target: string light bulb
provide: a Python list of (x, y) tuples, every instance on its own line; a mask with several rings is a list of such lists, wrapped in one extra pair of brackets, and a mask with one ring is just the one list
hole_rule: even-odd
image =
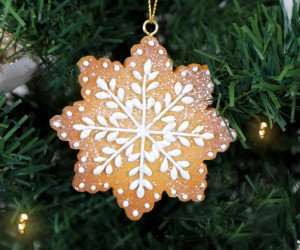
[(26, 222), (29, 218), (27, 214), (26, 213), (22, 213), (19, 217), (19, 219), (18, 230), (20, 234), (24, 234), (26, 226)]
[(265, 135), (265, 130), (267, 127), (267, 123), (266, 122), (262, 122), (260, 125), (259, 135), (260, 139), (264, 139)]

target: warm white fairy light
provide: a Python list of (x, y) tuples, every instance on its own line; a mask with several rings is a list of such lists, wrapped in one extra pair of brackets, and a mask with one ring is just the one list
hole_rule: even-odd
[(265, 134), (265, 130), (267, 127), (267, 123), (266, 122), (262, 122), (260, 125), (259, 136), (261, 139), (264, 139)]
[(19, 218), (18, 230), (20, 234), (24, 234), (26, 226), (26, 222), (29, 218), (27, 214), (26, 213), (22, 213)]

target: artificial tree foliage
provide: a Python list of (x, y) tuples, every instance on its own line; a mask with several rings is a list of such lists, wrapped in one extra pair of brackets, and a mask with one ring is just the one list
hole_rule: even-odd
[[(141, 220), (136, 222), (130, 221), (118, 206), (110, 191), (93, 195), (86, 193), (78, 193), (72, 188), (73, 166), (76, 161), (76, 151), (68, 148), (67, 143), (59, 141), (49, 125), (49, 119), (74, 101), (81, 99), (77, 77), (79, 73), (76, 63), (83, 56), (92, 55), (98, 58), (105, 56), (123, 62), (130, 54), (130, 48), (144, 36), (141, 26), (147, 18), (148, 8), (146, 0), (83, 1), (75, 0), (60, 1), (0, 0), (0, 28), (10, 33), (13, 40), (23, 45), (22, 53), (41, 58), (42, 64), (39, 71), (27, 85), (29, 90), (24, 97), (14, 94), (9, 101), (2, 92), (0, 101), (0, 249), (296, 249), (300, 233), (300, 140), (299, 125), (295, 122), (299, 120), (300, 70), (300, 22), (296, 7), (290, 23), (281, 1), (274, 0), (224, 1), (190, 0), (158, 1), (157, 17), (160, 27), (157, 37), (167, 49), (175, 67), (192, 63), (208, 64), (215, 86), (213, 107), (230, 120), (230, 124), (238, 133), (238, 140), (224, 153), (219, 154), (215, 160), (206, 162), (208, 166), (206, 197), (202, 203), (187, 202), (183, 203), (165, 196), (150, 213), (145, 214)], [(29, 215), (24, 235), (20, 235), (17, 230), (18, 218), (23, 211)], [(266, 136), (262, 141), (258, 136), (259, 125), (263, 121), (267, 122)]]

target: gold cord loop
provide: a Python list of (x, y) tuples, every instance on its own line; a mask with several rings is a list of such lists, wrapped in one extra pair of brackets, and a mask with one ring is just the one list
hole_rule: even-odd
[[(157, 4), (158, 0), (155, 0), (153, 8), (153, 12), (152, 9), (151, 4), (151, 0), (148, 0), (149, 14), (149, 19), (144, 22), (143, 26), (143, 30), (146, 34), (150, 36), (154, 36), (157, 32), (158, 31), (158, 27), (159, 27), (157, 22), (154, 20)], [(146, 27), (148, 23), (155, 25), (155, 30), (152, 32), (147, 31), (147, 27)]]
[(150, 24), (148, 23), (152, 24), (151, 23), (150, 20), (146, 20), (143, 25), (143, 30), (146, 34), (150, 36), (154, 36), (158, 31), (159, 26), (157, 22), (154, 20), (152, 22), (153, 25), (155, 25), (155, 29), (154, 31), (150, 33), (151, 32), (147, 31), (147, 26), (146, 28), (147, 24)]

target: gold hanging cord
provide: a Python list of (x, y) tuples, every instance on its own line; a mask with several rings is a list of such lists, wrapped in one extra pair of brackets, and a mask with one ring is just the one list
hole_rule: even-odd
[[(158, 0), (155, 0), (154, 7), (153, 5), (153, 10), (152, 12), (152, 7), (151, 0), (148, 0), (149, 12), (149, 20), (146, 20), (143, 25), (143, 30), (146, 34), (150, 36), (154, 36), (157, 32), (158, 31), (158, 27), (159, 27), (157, 22), (154, 20), (157, 4)], [(151, 32), (147, 31), (147, 29), (146, 27), (148, 23), (156, 25), (155, 26), (155, 30), (154, 31), (150, 33)]]

